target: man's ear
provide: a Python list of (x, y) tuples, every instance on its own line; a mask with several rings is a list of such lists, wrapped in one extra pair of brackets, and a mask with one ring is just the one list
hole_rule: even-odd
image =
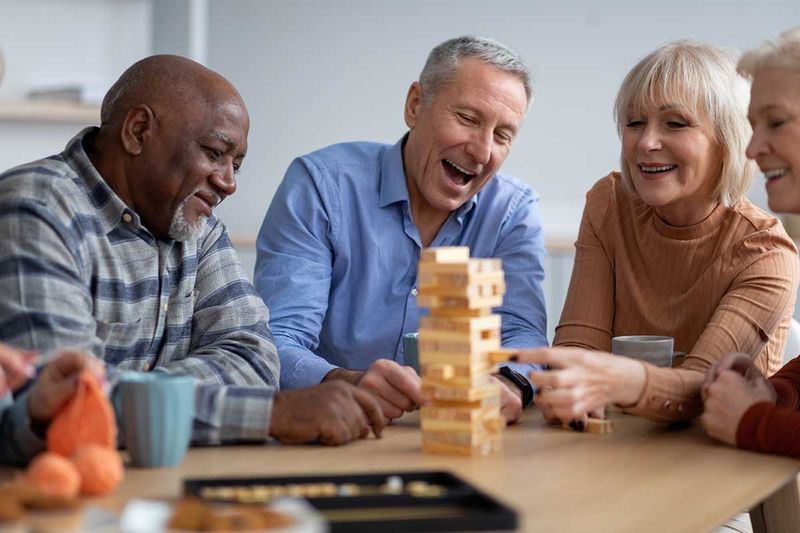
[(422, 88), (419, 82), (415, 81), (411, 85), (408, 91), (404, 109), (404, 117), (406, 125), (411, 129), (414, 128), (418, 120), (422, 104)]
[(121, 143), (125, 151), (131, 155), (137, 156), (141, 154), (147, 137), (152, 134), (152, 130), (154, 126), (154, 115), (151, 108), (145, 104), (140, 104), (129, 110), (124, 119), (120, 132), (120, 137)]

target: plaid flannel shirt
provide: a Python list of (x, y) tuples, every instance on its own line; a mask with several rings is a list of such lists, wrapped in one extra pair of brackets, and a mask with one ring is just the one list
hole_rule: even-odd
[[(122, 202), (94, 168), (84, 147), (93, 141), (97, 128), (87, 128), (72, 139), (62, 153), (0, 173), (0, 341), (46, 354), (66, 348), (87, 351), (119, 370), (159, 371), (193, 375), (197, 381), (193, 442), (200, 444), (267, 439), (273, 395), (278, 384), (279, 360), (268, 326), (268, 310), (244, 275), (223, 223), (211, 216), (201, 237), (195, 242), (160, 241), (141, 225), (139, 216)], [(31, 432), (23, 393), (12, 400), (0, 401), (0, 460), (23, 462), (43, 448), (44, 442)]]

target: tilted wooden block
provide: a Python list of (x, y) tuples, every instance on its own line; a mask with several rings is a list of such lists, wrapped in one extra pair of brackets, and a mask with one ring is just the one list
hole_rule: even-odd
[(491, 350), (488, 354), (488, 359), (490, 363), (495, 364), (504, 362), (508, 362), (510, 358), (518, 353), (519, 349), (513, 348), (502, 348), (495, 350)]
[(470, 401), (448, 400), (443, 400), (431, 399), (427, 406), (432, 408), (441, 409), (472, 410), (476, 409), (481, 410), (497, 408), (500, 409), (500, 394), (492, 395), (476, 400)]
[(435, 247), (422, 249), (420, 257), (420, 262), (450, 263), (459, 262), (465, 262), (469, 261), (469, 247), (463, 246), (452, 246), (450, 247)]

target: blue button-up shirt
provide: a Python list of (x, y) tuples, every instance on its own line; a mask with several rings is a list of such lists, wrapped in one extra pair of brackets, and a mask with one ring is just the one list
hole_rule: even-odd
[[(281, 360), (281, 388), (297, 388), (317, 384), (335, 367), (364, 370), (380, 357), (403, 363), (402, 336), (417, 330), (420, 313), (416, 301), (417, 266), (422, 244), (411, 213), (402, 158), (402, 139), (395, 146), (364, 142), (337, 144), (293, 160), (269, 207), (257, 241), (256, 288), (271, 311), (270, 324)], [(536, 194), (520, 180), (497, 173), (480, 192), (451, 214), (430, 246), (470, 246), (472, 256), (502, 258), (507, 288), (503, 306), (496, 310), (502, 317), (502, 346), (531, 347), (547, 345), (545, 304), (542, 290), (544, 245)]]

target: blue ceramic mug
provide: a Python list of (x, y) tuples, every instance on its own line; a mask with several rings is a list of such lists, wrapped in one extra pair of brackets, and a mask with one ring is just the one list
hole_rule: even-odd
[(147, 468), (175, 466), (182, 461), (190, 442), (194, 413), (194, 380), (191, 376), (181, 375), (173, 375), (161, 372), (125, 372), (121, 375), (115, 392), (125, 447), (128, 451), (133, 466)]

